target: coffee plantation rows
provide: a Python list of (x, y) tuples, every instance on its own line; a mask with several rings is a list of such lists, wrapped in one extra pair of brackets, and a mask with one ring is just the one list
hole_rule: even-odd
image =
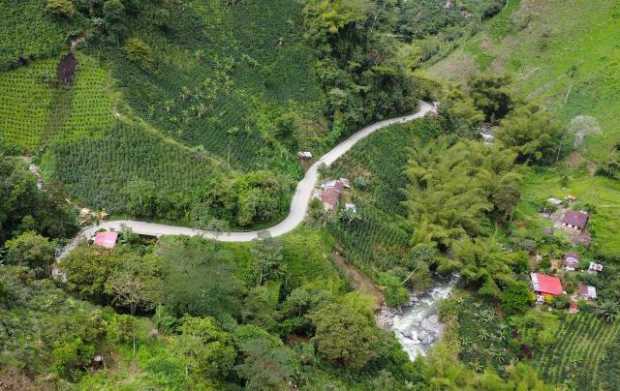
[(360, 143), (328, 172), (327, 177), (348, 177), (352, 182), (354, 187), (352, 201), (357, 206), (358, 212), (353, 219), (341, 218), (329, 224), (330, 230), (340, 242), (350, 259), (364, 263), (356, 265), (371, 275), (381, 271), (385, 271), (407, 262), (411, 233), (406, 231), (404, 221), (405, 211), (402, 203), (405, 199), (404, 189), (408, 183), (404, 171), (407, 164), (409, 149), (415, 145), (417, 140), (434, 131), (436, 125), (433, 120), (422, 120), (406, 125), (398, 125), (381, 130)]
[(0, 74), (0, 125), (0, 135), (4, 142), (17, 145), (30, 151), (39, 144), (44, 129), (47, 123), (50, 112), (49, 108), (52, 100), (52, 92), (48, 84), (54, 77), (56, 61), (52, 60), (37, 61), (35, 64)]
[(342, 246), (349, 259), (354, 259), (358, 267), (372, 275), (373, 272), (390, 269), (395, 263), (399, 263), (406, 257), (409, 240), (409, 235), (397, 225), (390, 222), (391, 216), (375, 208), (372, 204), (358, 203), (356, 205), (359, 211), (355, 218), (349, 221), (345, 219), (340, 219), (329, 225), (330, 231)]
[[(148, 197), (154, 194), (176, 200), (180, 203), (195, 199), (196, 195), (211, 186), (224, 176), (227, 170), (202, 154), (190, 151), (170, 142), (165, 141), (159, 136), (147, 132), (139, 128), (119, 123), (99, 137), (52, 143), (42, 160), (42, 168), (51, 179), (64, 183), (66, 190), (78, 200), (94, 208), (103, 208), (112, 213), (127, 210), (130, 187), (140, 185), (144, 188), (136, 188), (134, 196)], [(184, 218), (187, 216), (168, 216), (172, 219)]]
[(227, 3), (212, 0), (205, 2), (189, 2), (170, 23), (175, 33), (175, 40), (165, 39), (164, 33), (151, 25), (149, 21), (138, 20), (135, 29), (152, 51), (153, 70), (145, 72), (144, 65), (125, 60), (125, 52), (104, 50), (101, 54), (113, 59), (112, 65), (113, 75), (126, 88), (126, 99), (135, 112), (172, 137), (190, 145), (202, 145), (207, 151), (215, 154), (235, 167), (245, 170), (268, 167), (278, 164), (290, 173), (297, 175), (292, 148), (277, 147), (284, 141), (282, 137), (275, 137), (275, 122), (281, 114), (291, 111), (307, 118), (319, 117), (321, 92), (312, 67), (312, 51), (304, 44), (301, 32), (301, 4), (290, 1)]
[[(60, 129), (55, 130), (55, 136), (65, 139), (78, 136), (82, 133), (109, 129), (113, 123), (113, 113), (111, 93), (111, 83), (109, 75), (106, 70), (101, 67), (94, 58), (78, 54), (79, 65), (74, 86), (68, 93), (72, 93), (71, 106), (67, 109), (70, 113)], [(57, 105), (56, 110), (66, 109)]]
[(565, 383), (577, 390), (598, 390), (600, 383), (602, 374), (599, 367), (600, 362), (608, 348), (617, 335), (620, 327), (620, 322), (608, 323), (592, 314), (586, 313), (580, 313), (572, 317), (567, 318), (558, 333), (556, 343), (545, 349), (537, 360), (538, 367), (542, 375), (551, 383), (560, 384)]
[(2, 15), (2, 23), (0, 23), (0, 71), (6, 70), (17, 65), (22, 61), (26, 61), (31, 59), (46, 58), (57, 55), (65, 44), (66, 34), (62, 25), (54, 21), (45, 11), (45, 0), (3, 0), (0, 4), (0, 15)]
[(58, 86), (55, 80), (57, 60), (37, 61), (30, 65), (0, 74), (0, 88), (3, 92), (0, 97), (0, 135), (5, 143), (18, 146), (29, 152), (35, 151), (39, 147), (54, 139), (72, 139), (83, 133), (89, 133), (108, 128), (112, 125), (112, 102), (110, 96), (109, 76), (105, 70), (99, 66), (96, 60), (88, 56), (78, 55), (79, 64), (74, 83), (70, 88)]

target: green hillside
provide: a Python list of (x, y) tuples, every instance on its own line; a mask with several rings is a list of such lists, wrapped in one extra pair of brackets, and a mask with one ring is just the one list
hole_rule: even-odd
[(620, 53), (616, 43), (620, 40), (620, 31), (617, 27), (620, 19), (620, 5), (614, 0), (588, 1), (577, 0), (565, 1), (551, 1), (511, 0), (500, 15), (482, 27), (482, 31), (467, 41), (457, 50), (425, 71), (431, 77), (460, 83), (476, 73), (509, 74), (514, 81), (513, 88), (528, 100), (541, 103), (555, 111), (567, 126), (579, 116), (593, 116), (601, 132), (588, 139), (586, 154), (593, 160), (604, 159), (613, 145), (620, 143), (620, 130), (615, 115), (620, 108), (619, 78)]
[[(0, 4), (0, 248), (0, 391), (96, 390), (351, 391), (610, 391), (620, 382), (620, 131), (614, 119), (619, 109), (620, 3), (607, 0), (7, 0)], [(437, 103), (425, 118), (382, 128), (358, 143), (330, 167), (318, 168), (321, 181), (302, 224), (280, 236), (269, 238), (269, 227), (303, 209), (291, 204), (292, 193), (312, 161), (297, 156), (307, 150), (317, 158), (357, 130), (376, 121), (415, 112), (420, 100)], [(115, 232), (93, 232), (102, 220), (132, 220)], [(252, 242), (236, 231), (263, 229)], [(162, 236), (138, 235), (151, 226)], [(206, 240), (199, 229), (211, 231), (215, 240)], [(412, 361), (411, 351), (426, 350)]]
[[(321, 23), (319, 8), (314, 9), (301, 2), (285, 0), (247, 1), (193, 0), (180, 5), (171, 0), (134, 1), (29, 0), (0, 8), (9, 23), (1, 32), (3, 41), (11, 42), (0, 57), (0, 141), (8, 150), (42, 160), (45, 177), (62, 185), (69, 195), (84, 206), (105, 209), (112, 213), (166, 219), (176, 215), (180, 223), (190, 223), (189, 211), (198, 207), (214, 208), (222, 196), (207, 185), (179, 205), (178, 200), (187, 187), (179, 183), (194, 183), (196, 166), (184, 159), (147, 174), (136, 144), (101, 144), (129, 121), (133, 134), (123, 142), (144, 138), (154, 150), (165, 149), (183, 156), (191, 149), (211, 166), (201, 171), (200, 178), (222, 169), (209, 183), (214, 184), (227, 172), (273, 178), (279, 182), (279, 199), (288, 199), (291, 190), (288, 184), (303, 173), (295, 154), (302, 149), (320, 155), (347, 134), (376, 119), (412, 111), (424, 88), (416, 84), (403, 66), (395, 62), (397, 40), (393, 37), (382, 43), (376, 59), (367, 62), (368, 53), (393, 26), (394, 20), (379, 30), (355, 19), (359, 26), (349, 32), (334, 33)], [(130, 181), (145, 181), (157, 187), (157, 212), (152, 216), (144, 216), (129, 202), (127, 186)], [(235, 219), (236, 210), (222, 214), (234, 225), (259, 225), (271, 222), (286, 212), (286, 206), (263, 213), (264, 218)], [(47, 33), (33, 41), (27, 38), (34, 27)], [(163, 170), (175, 181), (157, 178)], [(370, 20), (375, 17), (368, 8), (362, 16)], [(387, 85), (395, 94), (379, 92)], [(100, 157), (92, 160), (94, 144)], [(347, 51), (331, 50), (348, 44)], [(122, 159), (109, 148), (124, 152)], [(255, 184), (257, 192), (268, 186)], [(154, 140), (168, 144), (156, 147)], [(209, 213), (221, 216), (220, 210)]]

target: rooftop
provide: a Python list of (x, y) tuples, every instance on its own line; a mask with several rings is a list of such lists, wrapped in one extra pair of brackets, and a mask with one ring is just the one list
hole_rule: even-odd
[(110, 231), (106, 232), (97, 232), (95, 236), (94, 244), (98, 246), (106, 248), (111, 249), (115, 247), (118, 236), (117, 232)]
[(580, 211), (576, 211), (568, 210), (565, 214), (562, 220), (563, 224), (578, 228), (578, 229), (583, 230), (586, 226), (589, 218), (588, 214)]
[(534, 290), (539, 293), (557, 296), (562, 294), (563, 290), (560, 279), (554, 276), (550, 276), (542, 273), (531, 273), (531, 278)]

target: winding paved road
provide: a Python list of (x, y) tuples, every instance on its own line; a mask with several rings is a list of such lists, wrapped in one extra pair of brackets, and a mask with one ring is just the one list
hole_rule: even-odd
[(409, 122), (422, 117), (429, 113), (436, 113), (436, 105), (424, 102), (420, 102), (419, 110), (414, 114), (382, 121), (375, 123), (360, 130), (336, 146), (317, 161), (309, 168), (304, 177), (298, 184), (291, 203), (289, 214), (284, 220), (272, 227), (258, 231), (217, 233), (203, 230), (177, 226), (167, 225), (131, 220), (114, 220), (102, 222), (98, 225), (94, 225), (84, 228), (63, 250), (57, 259), (61, 259), (65, 256), (83, 240), (92, 237), (96, 231), (102, 229), (119, 231), (125, 226), (138, 234), (157, 237), (165, 235), (198, 236), (224, 242), (249, 242), (265, 236), (275, 237), (283, 235), (291, 231), (303, 222), (315, 187), (319, 178), (319, 168), (324, 164), (328, 167), (352, 148), (358, 142), (380, 129), (396, 124)]

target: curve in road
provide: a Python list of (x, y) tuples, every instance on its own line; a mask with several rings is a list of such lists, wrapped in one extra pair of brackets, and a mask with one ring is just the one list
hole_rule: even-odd
[(201, 236), (205, 238), (225, 242), (247, 242), (259, 239), (263, 237), (277, 237), (290, 232), (303, 222), (306, 215), (313, 192), (319, 178), (319, 168), (323, 165), (328, 167), (352, 148), (358, 142), (380, 129), (397, 124), (406, 123), (425, 116), (429, 113), (436, 113), (437, 105), (424, 102), (420, 102), (419, 109), (416, 113), (409, 115), (381, 121), (361, 129), (326, 153), (309, 168), (304, 177), (298, 184), (292, 200), (288, 216), (284, 220), (272, 227), (259, 231), (237, 232), (227, 232), (219, 233), (198, 229), (131, 220), (114, 220), (106, 221), (84, 228), (63, 250), (57, 259), (61, 259), (65, 256), (83, 240), (92, 237), (99, 229), (114, 230), (119, 231), (124, 227), (130, 228), (133, 232), (142, 235), (158, 237), (164, 235)]

